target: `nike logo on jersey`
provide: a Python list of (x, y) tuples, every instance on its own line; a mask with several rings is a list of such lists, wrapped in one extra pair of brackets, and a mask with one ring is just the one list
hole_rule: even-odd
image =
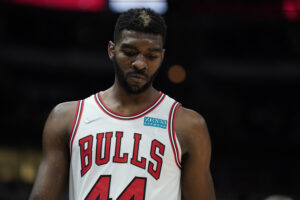
[(157, 118), (148, 117), (144, 117), (144, 126), (150, 126), (157, 127), (161, 128), (166, 129), (167, 125), (167, 120), (165, 120)]
[(93, 118), (87, 117), (84, 122), (87, 124), (88, 124), (95, 121), (99, 120), (101, 117)]

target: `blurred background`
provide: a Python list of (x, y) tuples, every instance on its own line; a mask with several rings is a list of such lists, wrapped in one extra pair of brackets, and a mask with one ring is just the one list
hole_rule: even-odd
[(155, 87), (181, 102), (185, 107), (192, 108), (200, 113), (205, 117), (211, 134), (213, 150), (211, 167), (218, 200), (260, 200), (271, 194), (284, 194), (296, 199), (300, 199), (300, 114), (300, 0), (162, 0), (144, 1), (102, 0), (1, 0), (0, 4), (0, 59), (1, 101), (2, 109), (0, 118), (1, 124), (0, 157), (0, 200), (27, 199), (30, 192), (41, 157), (41, 145), (42, 131), (46, 118), (53, 107), (61, 102), (81, 99), (108, 87), (113, 83), (114, 73), (106, 51), (108, 41), (113, 39), (114, 24), (119, 12), (135, 4), (155, 7), (164, 17), (168, 26), (168, 32), (166, 46), (166, 57), (160, 73), (155, 82)]

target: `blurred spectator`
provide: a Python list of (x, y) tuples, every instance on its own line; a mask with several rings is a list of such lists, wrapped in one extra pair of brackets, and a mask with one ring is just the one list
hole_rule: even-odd
[(290, 197), (285, 195), (272, 195), (268, 197), (263, 200), (294, 200)]

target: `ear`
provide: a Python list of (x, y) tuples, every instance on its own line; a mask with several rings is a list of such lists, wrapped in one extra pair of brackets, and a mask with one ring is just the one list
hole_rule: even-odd
[(110, 60), (114, 60), (113, 59), (115, 55), (115, 44), (111, 41), (109, 41), (108, 44), (108, 55)]
[(166, 49), (162, 49), (162, 62), (164, 59)]

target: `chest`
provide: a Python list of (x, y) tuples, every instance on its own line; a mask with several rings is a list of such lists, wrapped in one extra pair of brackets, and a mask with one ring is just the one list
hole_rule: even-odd
[(121, 164), (125, 164), (134, 169), (142, 169), (154, 178), (159, 179), (163, 164), (173, 164), (173, 155), (167, 126), (167, 122), (162, 119), (146, 116), (145, 117), (131, 121), (125, 121), (113, 120), (105, 117), (103, 118), (94, 119), (86, 117), (78, 128), (74, 143), (73, 148), (73, 156), (80, 158), (81, 172), (81, 176), (84, 176), (91, 168), (108, 165), (113, 166)]

